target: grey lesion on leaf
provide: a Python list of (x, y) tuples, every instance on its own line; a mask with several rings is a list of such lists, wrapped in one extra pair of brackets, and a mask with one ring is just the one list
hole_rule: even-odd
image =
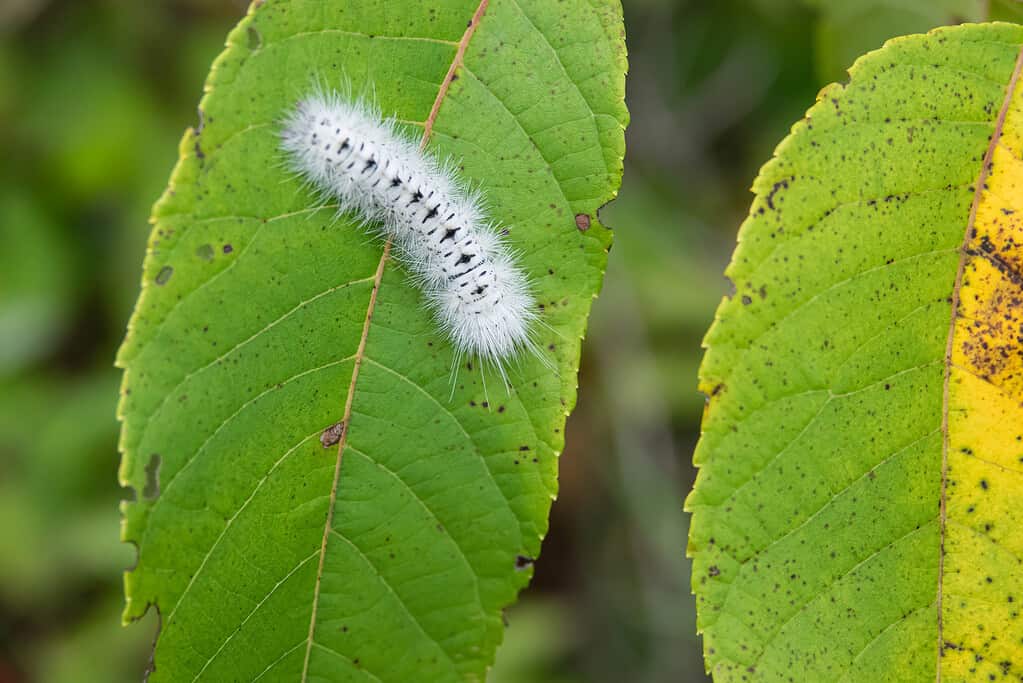
[(250, 25), (247, 30), (247, 46), (250, 51), (256, 51), (262, 48), (263, 43), (261, 33), (254, 26)]
[(161, 462), (161, 456), (156, 453), (152, 453), (145, 467), (146, 480), (142, 492), (143, 498), (149, 500), (153, 500), (158, 497), (160, 492), (159, 473)]
[(215, 252), (211, 244), (206, 243), (196, 249), (196, 256), (203, 261), (208, 262), (212, 262), (215, 256)]
[(168, 265), (163, 267), (157, 274), (155, 278), (155, 283), (160, 286), (165, 285), (170, 279), (174, 271), (173, 267)]

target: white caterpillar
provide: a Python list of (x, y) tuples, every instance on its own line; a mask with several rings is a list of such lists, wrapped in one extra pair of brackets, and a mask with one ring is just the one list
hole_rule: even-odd
[(283, 123), (282, 143), (294, 170), (326, 195), (337, 200), (341, 211), (357, 215), (393, 242), (399, 258), (419, 285), (440, 326), (450, 337), (458, 357), (467, 356), (494, 365), (504, 377), (504, 363), (523, 347), (536, 351), (528, 333), (536, 316), (526, 276), (515, 264), (493, 224), (485, 216), (477, 193), (470, 192), (456, 179), (450, 165), (441, 164), (400, 133), (394, 120), (383, 119), (362, 101), (351, 101), (338, 94), (317, 92), (300, 101)]

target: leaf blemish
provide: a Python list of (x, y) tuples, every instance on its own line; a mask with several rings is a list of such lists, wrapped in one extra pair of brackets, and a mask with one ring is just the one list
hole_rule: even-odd
[(777, 194), (784, 189), (788, 189), (789, 185), (790, 179), (784, 179), (774, 183), (771, 190), (766, 199), (768, 206), (772, 211), (776, 209), (774, 201)]
[(262, 45), (262, 37), (259, 31), (255, 27), (250, 25), (247, 30), (247, 45), (250, 51), (255, 51), (261, 49)]
[(339, 421), (323, 431), (320, 437), (320, 441), (324, 449), (329, 448), (339, 443), (344, 433), (345, 427), (344, 421)]
[(515, 570), (521, 571), (533, 565), (535, 559), (527, 557), (528, 556), (518, 555), (515, 562)]
[(158, 453), (153, 453), (145, 467), (146, 481), (142, 493), (143, 497), (148, 500), (153, 500), (158, 497), (160, 492), (159, 477), (159, 471), (161, 463), (161, 457)]

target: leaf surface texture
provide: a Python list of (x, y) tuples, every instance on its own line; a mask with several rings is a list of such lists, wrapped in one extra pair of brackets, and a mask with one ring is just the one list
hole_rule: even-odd
[(737, 290), (719, 306), (701, 371), (701, 387), (709, 398), (696, 457), (700, 475), (686, 505), (694, 513), (689, 544), (707, 665), (718, 681), (1011, 681), (1023, 676), (1023, 627), (1018, 610), (1023, 594), (1023, 507), (1023, 278), (1023, 88), (1019, 79), (1023, 28), (1006, 24), (960, 26), (895, 40), (856, 61), (849, 84), (828, 86), (755, 180), (756, 196), (727, 273)]
[[(553, 3), (531, 0), (411, 2), (269, 0), (254, 3), (213, 66), (200, 107), (201, 125), (186, 132), (168, 190), (156, 206), (140, 298), (117, 361), (124, 369), (121, 482), (135, 490), (137, 499), (124, 505), (123, 538), (139, 546), (138, 566), (126, 574), (127, 618), (138, 618), (152, 603), (162, 614), (150, 681), (481, 681), (502, 634), (501, 612), (528, 581), (547, 526), (566, 416), (574, 404), (580, 341), (590, 305), (601, 283), (611, 233), (596, 218), (597, 209), (616, 195), (622, 171), (625, 55), (620, 5), (604, 0)], [(558, 372), (529, 357), (512, 371), (510, 395), (492, 377), (485, 391), (478, 367), (461, 366), (451, 395), (452, 352), (407, 275), (360, 226), (317, 198), (287, 171), (279, 147), (280, 119), (317, 84), (339, 86), (345, 79), (425, 139), (430, 152), (456, 159), (462, 177), (482, 190), (544, 305), (538, 338)], [(578, 229), (575, 215), (590, 216), (588, 231)]]

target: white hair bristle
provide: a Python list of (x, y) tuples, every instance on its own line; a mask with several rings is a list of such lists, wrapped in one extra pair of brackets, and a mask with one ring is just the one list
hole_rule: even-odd
[(442, 164), (401, 133), (394, 119), (384, 119), (362, 99), (351, 100), (338, 93), (318, 91), (300, 101), (284, 122), (281, 142), (296, 172), (338, 203), (341, 211), (356, 215), (393, 242), (397, 255), (424, 293), (425, 300), (455, 348), (456, 357), (474, 358), (496, 367), (504, 378), (506, 362), (523, 347), (537, 352), (529, 334), (536, 315), (526, 276), (514, 262), (495, 225), (485, 217), (478, 194), (470, 191), (457, 179), (450, 164)]

